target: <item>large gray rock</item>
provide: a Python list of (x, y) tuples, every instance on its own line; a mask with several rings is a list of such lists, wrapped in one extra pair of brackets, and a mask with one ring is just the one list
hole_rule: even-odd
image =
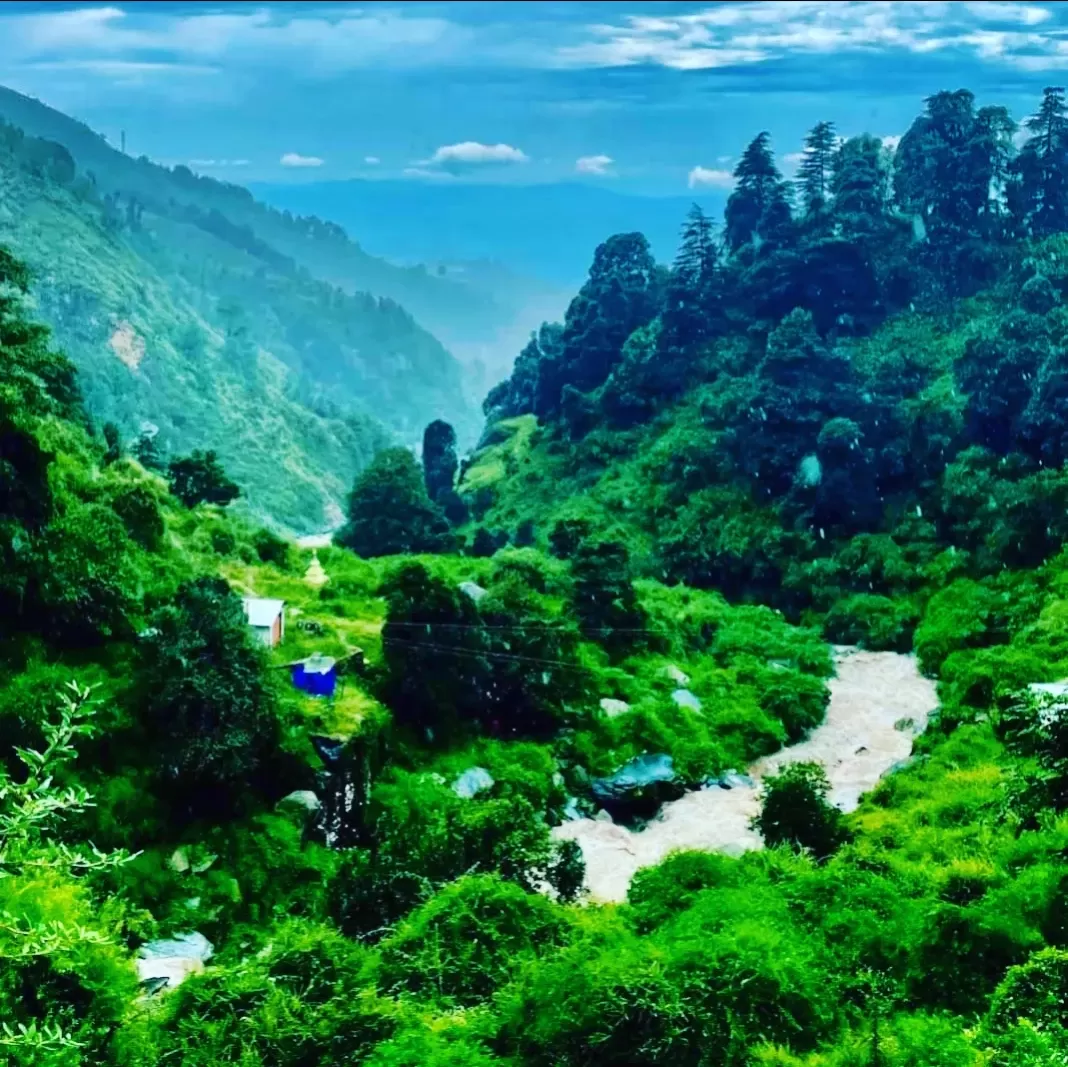
[(653, 816), (664, 802), (680, 798), (686, 791), (685, 784), (675, 771), (671, 757), (666, 754), (643, 754), (633, 759), (607, 778), (595, 779), (591, 785), (592, 798), (615, 819), (647, 818)]
[(602, 698), (600, 701), (600, 708), (610, 719), (629, 711), (631, 706), (626, 702), (621, 700), (610, 698)]
[(486, 596), (488, 591), (473, 581), (464, 581), (457, 586), (461, 592), (468, 596), (476, 603), (477, 603)]
[(451, 786), (456, 795), (466, 799), (472, 798), (478, 794), (493, 787), (495, 780), (485, 768), (475, 766), (460, 774)]
[(320, 812), (322, 805), (318, 796), (313, 790), (296, 790), (282, 798), (276, 806), (279, 813), (291, 815), (304, 819), (312, 818)]
[(135, 964), (140, 981), (153, 991), (157, 991), (165, 987), (174, 988), (192, 974), (203, 971), (205, 963), (213, 955), (214, 947), (199, 931), (177, 935), (173, 938), (148, 942), (139, 949)]
[(696, 711), (700, 711), (702, 707), (700, 699), (688, 689), (681, 688), (673, 691), (671, 695), (673, 701), (677, 706), (690, 709)]
[(663, 672), (664, 676), (676, 684), (677, 686), (684, 687), (689, 685), (690, 678), (687, 674), (674, 664), (670, 664), (664, 667)]

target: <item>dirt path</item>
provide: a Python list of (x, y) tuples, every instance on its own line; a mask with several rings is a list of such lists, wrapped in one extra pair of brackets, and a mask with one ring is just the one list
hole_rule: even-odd
[(584, 819), (566, 823), (552, 830), (555, 838), (578, 840), (587, 865), (587, 886), (593, 900), (623, 901), (632, 876), (640, 868), (655, 864), (676, 849), (700, 849), (736, 853), (761, 847), (761, 839), (747, 827), (757, 809), (760, 778), (789, 762), (818, 761), (825, 766), (832, 788), (831, 801), (847, 812), (856, 809), (861, 795), (875, 786), (881, 777), (910, 754), (914, 735), (925, 729), (928, 718), (937, 705), (934, 682), (920, 676), (913, 656), (836, 648), (837, 675), (830, 683), (831, 698), (825, 720), (806, 740), (756, 762), (748, 770), (756, 785), (739, 785), (727, 791), (717, 786), (692, 793), (664, 806), (658, 818), (637, 833), (607, 821)]

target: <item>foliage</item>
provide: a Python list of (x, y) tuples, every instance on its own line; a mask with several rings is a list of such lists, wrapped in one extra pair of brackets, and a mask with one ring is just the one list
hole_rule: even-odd
[(347, 524), (336, 536), (337, 543), (349, 548), (365, 558), (396, 554), (443, 551), (452, 545), (447, 522), (439, 507), (427, 495), (422, 473), (410, 451), (403, 448), (391, 448), (378, 453), (371, 464), (357, 479), (349, 499)]
[(818, 859), (827, 859), (849, 836), (839, 811), (827, 801), (830, 788), (823, 766), (817, 763), (793, 763), (766, 778), (762, 788), (760, 813), (752, 820), (752, 827), (760, 833), (766, 845), (772, 847), (782, 844), (808, 850)]
[(328, 524), (355, 476), (394, 435), (413, 444), (426, 421), (447, 410), (465, 435), (473, 431), (458, 362), (428, 330), (445, 330), (450, 340), (474, 341), (506, 312), (477, 287), (370, 257), (335, 224), (271, 209), (239, 186), (123, 153), (74, 120), (7, 89), (0, 93), (0, 165), (5, 175), (1, 241), (32, 268), (37, 308), (81, 373), (87, 407), (99, 424), (114, 423), (127, 440), (151, 433), (158, 454), (216, 449), (226, 470), (245, 489), (249, 510), (277, 524), (313, 533)]
[(492, 874), (460, 878), (410, 915), (381, 946), (378, 979), (381, 987), (392, 994), (403, 991), (434, 998), (445, 1004), (475, 1005), (491, 996), (530, 958), (552, 951), (567, 940), (568, 924), (564, 914), (547, 899), (530, 893)]
[(227, 477), (214, 451), (203, 452), (195, 450), (189, 456), (172, 459), (168, 468), (171, 490), (184, 505), (191, 508), (204, 502), (225, 507), (240, 495), (240, 488)]
[(250, 635), (241, 602), (221, 579), (199, 578), (182, 586), (171, 603), (159, 607), (142, 639), (141, 690), (145, 713), (144, 728), (155, 752), (159, 773), (182, 805), (201, 812), (235, 804), (253, 786), (265, 784), (264, 773), (279, 741), (280, 726), (275, 701), (263, 673), (263, 657)]

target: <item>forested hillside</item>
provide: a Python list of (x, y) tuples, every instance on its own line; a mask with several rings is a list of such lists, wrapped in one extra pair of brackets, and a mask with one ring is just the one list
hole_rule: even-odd
[[(338, 231), (317, 220), (295, 220), (257, 204), (247, 191), (121, 155), (84, 126), (6, 90), (0, 96), (0, 149), (0, 237), (33, 269), (38, 307), (81, 372), (87, 406), (95, 419), (114, 422), (128, 439), (148, 428), (165, 452), (215, 447), (245, 488), (252, 511), (301, 531), (333, 520), (351, 477), (392, 433), (413, 443), (422, 424), (436, 415), (465, 416), (466, 404), (456, 360), (396, 302), (355, 290), (368, 277), (342, 268), (330, 249), (342, 249), (347, 262), (389, 268), (365, 256)], [(55, 140), (26, 133), (19, 122)]]
[(1062, 91), (1051, 89), (1022, 131), (1029, 138), (1015, 151), (1016, 126), (1002, 107), (977, 107), (965, 91), (935, 95), (892, 153), (872, 136), (839, 140), (829, 122), (811, 130), (796, 183), (781, 179), (767, 135), (758, 135), (741, 157), (721, 236), (697, 208), (686, 222), (678, 257), (669, 271), (654, 264), (641, 233), (614, 236), (599, 247), (589, 276), (561, 324), (545, 324), (519, 356), (513, 373), (486, 400), (486, 446), (467, 467), (463, 491), (484, 525), (496, 533), (533, 520), (545, 544), (559, 519), (622, 538), (642, 572), (779, 606), (795, 617), (832, 610), (832, 635), (908, 646), (919, 608), (915, 597), (929, 581), (996, 576), (1008, 568), (1037, 566), (1058, 550), (1067, 533), (1063, 401), (1068, 194), (1062, 163), (1067, 138)]
[[(1068, 1060), (1068, 554), (1062, 548), (1068, 503), (1059, 428), (1068, 193), (1060, 174), (1068, 140), (1061, 90), (1049, 90), (1018, 154), (1009, 116), (960, 92), (935, 95), (892, 156), (872, 137), (838, 143), (827, 123), (812, 130), (797, 191), (781, 181), (763, 135), (743, 155), (721, 236), (695, 211), (671, 271), (655, 266), (639, 233), (607, 239), (563, 324), (544, 327), (488, 402), (487, 443), (461, 471), (454, 428), (436, 419), (425, 428), (421, 462), (405, 447), (382, 448), (354, 481), (338, 543), (314, 555), (253, 526), (226, 506), (234, 490), (216, 463), (188, 456), (158, 478), (115, 437), (88, 429), (73, 367), (34, 320), (24, 265), (0, 252), (0, 743), (0, 1048), (16, 1067), (218, 1067), (1056, 1067)], [(760, 778), (749, 851), (683, 851), (643, 864), (614, 902), (587, 893), (587, 868), (606, 860), (566, 835), (580, 822), (634, 841), (692, 798), (741, 790), (763, 756), (790, 753), (820, 732), (840, 681), (829, 641), (880, 651), (914, 680), (936, 679), (940, 708), (886, 724), (910, 754), (845, 812), (831, 802), (831, 766), (798, 761)], [(269, 651), (252, 639), (239, 596), (284, 600), (285, 638)], [(867, 752), (847, 730), (839, 763)], [(888, 697), (875, 689), (853, 695), (872, 711)]]

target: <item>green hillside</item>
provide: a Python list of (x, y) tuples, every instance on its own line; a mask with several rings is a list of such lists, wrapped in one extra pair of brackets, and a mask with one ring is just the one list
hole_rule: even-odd
[(290, 255), (302, 229), (253, 201), (246, 192), (122, 156), (90, 131), (28, 100), (0, 93), (0, 117), (13, 110), (66, 142), (40, 140), (9, 124), (0, 128), (0, 238), (33, 269), (39, 310), (81, 371), (89, 411), (99, 421), (114, 421), (128, 437), (155, 426), (164, 450), (178, 453), (197, 447), (215, 447), (244, 489), (253, 512), (300, 531), (331, 523), (354, 474), (391, 433), (412, 443), (430, 418), (448, 414), (464, 425), (465, 404), (458, 365), (445, 349), (393, 301), (342, 289), (320, 279)]
[[(420, 465), (406, 448), (381, 449), (355, 481), (338, 541), (313, 556), (221, 506), (191, 500), (86, 425), (75, 370), (32, 316), (25, 266), (0, 250), (0, 1051), (14, 1067), (349, 1067), (1058, 1067), (1068, 1060), (1068, 489), (1064, 404), (1068, 382), (1068, 111), (1062, 90), (1049, 89), (1018, 152), (1009, 116), (960, 92), (932, 96), (892, 157), (875, 137), (838, 142), (828, 123), (811, 131), (797, 189), (783, 183), (765, 134), (741, 158), (721, 237), (693, 211), (672, 269), (657, 268), (640, 233), (608, 238), (562, 324), (544, 326), (488, 401), (484, 445), (461, 472), (451, 426), (428, 426)], [(717, 850), (670, 850), (692, 804), (743, 799), (739, 833)], [(285, 639), (267, 651), (249, 632), (239, 595), (284, 600)], [(297, 686), (312, 652), (333, 658), (337, 687), (317, 696)], [(619, 894), (596, 896), (590, 874), (622, 862), (628, 877)], [(868, 750), (866, 726), (880, 717), (903, 759)], [(925, 701), (899, 718), (898, 681)]]
[(0, 117), (31, 135), (65, 145), (82, 171), (92, 171), (99, 192), (134, 197), (154, 210), (163, 204), (192, 208), (209, 215), (215, 209), (237, 226), (246, 226), (271, 247), (319, 279), (350, 292), (369, 292), (399, 303), (436, 335), (477, 342), (491, 338), (497, 328), (510, 322), (515, 303), (509, 298), (499, 307), (492, 294), (498, 285), (465, 284), (459, 280), (441, 277), (422, 266), (400, 267), (368, 254), (340, 226), (312, 215), (302, 216), (275, 209), (258, 200), (242, 186), (194, 174), (182, 165), (170, 169), (121, 153), (102, 136), (80, 122), (22, 94), (0, 87)]

